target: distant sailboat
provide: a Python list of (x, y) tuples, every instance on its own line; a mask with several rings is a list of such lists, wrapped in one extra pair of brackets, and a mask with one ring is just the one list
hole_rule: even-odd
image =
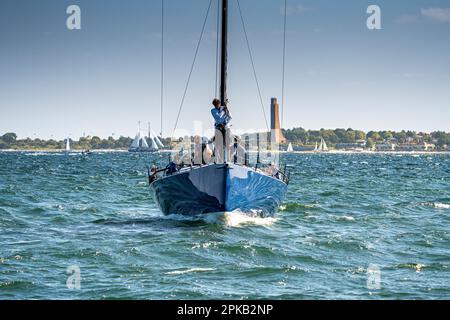
[(287, 152), (289, 152), (289, 153), (294, 151), (292, 144), (293, 143), (289, 143), (288, 147), (287, 148)]
[(150, 124), (149, 127), (148, 137), (146, 137), (142, 133), (140, 127), (140, 123), (139, 121), (138, 130), (138, 131), (128, 151), (131, 152), (155, 152), (159, 150), (159, 148), (160, 148), (164, 147), (159, 138), (151, 132), (150, 128)]
[(325, 152), (329, 151), (329, 150), (325, 141), (321, 136), (321, 140), (319, 145), (317, 148), (317, 142), (316, 145), (315, 151), (321, 152)]
[(151, 130), (150, 123), (148, 123), (148, 144), (153, 151), (156, 151), (160, 149), (160, 148), (164, 148), (164, 145), (156, 134)]
[(66, 142), (65, 151), (68, 152), (72, 151), (71, 150), (70, 143), (70, 139), (68, 138), (67, 137)]

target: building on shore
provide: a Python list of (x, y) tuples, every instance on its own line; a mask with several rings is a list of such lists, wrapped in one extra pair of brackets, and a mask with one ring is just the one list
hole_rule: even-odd
[(423, 141), (419, 142), (412, 142), (402, 143), (398, 144), (391, 141), (386, 141), (382, 143), (378, 143), (376, 146), (376, 150), (379, 151), (390, 151), (409, 152), (413, 152), (430, 151), (434, 151), (436, 148), (434, 144), (427, 143)]
[(398, 144), (395, 149), (397, 151), (404, 151), (408, 152), (419, 151), (431, 151), (435, 150), (435, 146), (434, 144), (430, 144), (423, 141), (422, 142), (416, 143), (410, 143)]
[(376, 144), (376, 151), (384, 152), (387, 151), (395, 151), (396, 149), (396, 145), (394, 143), (388, 142), (382, 142), (384, 143), (380, 143)]
[(272, 140), (273, 142), (278, 144), (287, 142), (281, 130), (280, 126), (280, 122), (279, 105), (277, 99), (278, 98), (272, 98), (271, 101), (271, 128)]
[(366, 140), (359, 140), (353, 143), (340, 143), (336, 144), (335, 148), (338, 150), (363, 150), (366, 146)]

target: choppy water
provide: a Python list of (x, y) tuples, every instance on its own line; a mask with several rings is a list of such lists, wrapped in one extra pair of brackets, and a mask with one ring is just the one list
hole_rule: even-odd
[[(401, 299), (449, 299), (450, 292), (450, 155), (288, 155), (289, 159), (296, 165), (285, 206), (271, 219), (250, 218), (234, 213), (221, 217), (188, 221), (177, 217), (165, 217), (160, 214), (148, 190), (145, 168), (150, 156), (122, 153), (96, 154), (90, 156), (23, 153), (0, 153), (0, 299), (89, 299), (112, 298), (151, 299), (224, 299), (259, 298), (292, 299), (365, 299), (378, 298)], [(68, 266), (80, 266), (82, 287), (78, 290), (67, 289)], [(370, 265), (380, 269), (380, 282), (375, 271), (369, 278), (367, 272)]]

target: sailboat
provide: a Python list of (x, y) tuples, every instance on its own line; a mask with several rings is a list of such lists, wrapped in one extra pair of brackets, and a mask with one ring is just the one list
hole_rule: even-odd
[(317, 142), (316, 145), (315, 151), (321, 152), (325, 152), (329, 151), (329, 150), (325, 141), (321, 136), (321, 140), (319, 146), (318, 148), (317, 146)]
[(70, 152), (71, 150), (70, 144), (70, 140), (68, 137), (66, 140), (65, 152)]
[(160, 148), (164, 148), (164, 145), (156, 134), (152, 131), (150, 125), (150, 121), (148, 124), (148, 131), (147, 142), (150, 147), (150, 149), (154, 151), (158, 151)]
[(147, 137), (143, 134), (142, 133), (140, 127), (140, 122), (139, 121), (138, 127), (138, 131), (131, 145), (128, 150), (130, 152), (154, 152), (158, 151), (160, 147), (164, 147), (159, 138), (151, 132), (150, 128), (150, 124), (149, 123), (149, 128), (148, 137)]
[(294, 151), (292, 144), (293, 143), (289, 143), (288, 147), (287, 148), (287, 152), (290, 153)]
[[(194, 215), (236, 211), (257, 214), (263, 216), (272, 215), (282, 203), (287, 191), (288, 179), (287, 175), (277, 168), (270, 173), (262, 170), (256, 166), (250, 167), (247, 160), (244, 164), (231, 163), (226, 161), (227, 157), (225, 153), (227, 148), (223, 148), (225, 162), (196, 165), (191, 164), (181, 165), (171, 161), (164, 169), (152, 168), (149, 172), (149, 178), (150, 188), (161, 211), (166, 214)], [(220, 68), (220, 101), (222, 106), (227, 106), (227, 52), (228, 30), (228, 0), (222, 0), (220, 25), (221, 29)], [(247, 154), (249, 150), (245, 150)]]

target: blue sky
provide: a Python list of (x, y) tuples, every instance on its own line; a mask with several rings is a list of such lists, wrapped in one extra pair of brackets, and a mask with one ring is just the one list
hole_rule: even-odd
[[(160, 1), (136, 0), (39, 0), (2, 0), (0, 4), (0, 134), (13, 130), (21, 137), (80, 137), (83, 133), (102, 136), (135, 135), (137, 121), (151, 121), (156, 132), (160, 130), (159, 92), (160, 52)], [(429, 130), (450, 130), (450, 0), (352, 1), (288, 0), (288, 13), (286, 95), (284, 126), (288, 128), (301, 126), (310, 129), (349, 127), (366, 130), (393, 129)], [(209, 0), (166, 0), (166, 52), (164, 136), (171, 134)], [(246, 22), (267, 114), (271, 96), (281, 97), (282, 0), (240, 0)], [(256, 129), (265, 127), (261, 109), (235, 1), (230, 0), (229, 93), (235, 128)], [(215, 92), (216, 0), (213, 6), (181, 116), (180, 127), (192, 129), (194, 120), (199, 120), (210, 126), (210, 102)], [(82, 12), (82, 30), (70, 32), (66, 27), (66, 8), (72, 4), (80, 5)], [(382, 12), (382, 30), (369, 31), (366, 26), (367, 8), (371, 4), (380, 5)]]

